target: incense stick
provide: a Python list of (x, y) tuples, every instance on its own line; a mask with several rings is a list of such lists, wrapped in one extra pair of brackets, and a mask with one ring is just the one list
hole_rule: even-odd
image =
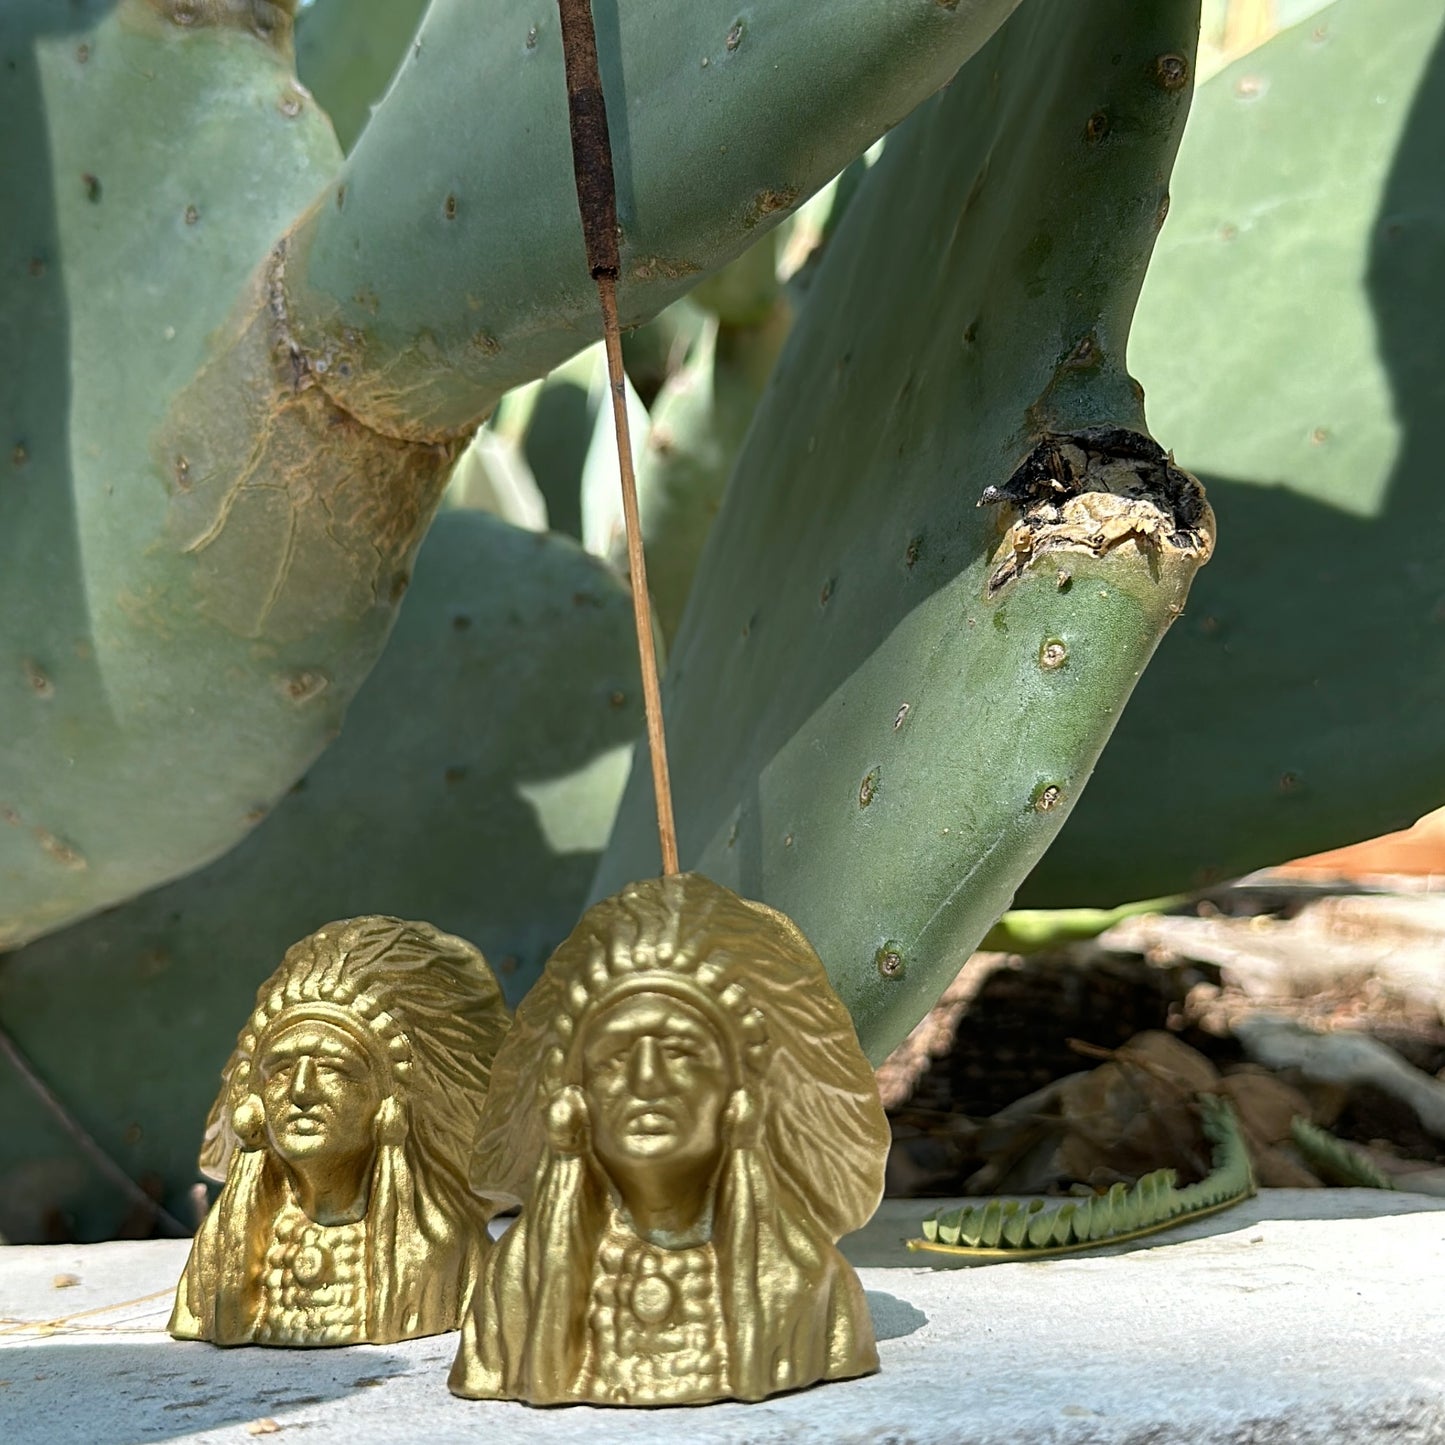
[(598, 290), (616, 435), (635, 622), (644, 695), (647, 735), (651, 760), (663, 874), (676, 874), (679, 866), (662, 708), (627, 411), (616, 294), (620, 265), (616, 195), (605, 100), (602, 90), (590, 0), (558, 0), (567, 83), (574, 170), (588, 266)]

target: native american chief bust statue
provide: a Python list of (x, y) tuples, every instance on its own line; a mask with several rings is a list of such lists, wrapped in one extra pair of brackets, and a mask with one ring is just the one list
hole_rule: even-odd
[(455, 1329), (485, 1248), (488, 1207), (467, 1188), (466, 1169), (493, 1058), (509, 1021), (497, 982), (477, 949), (424, 923), (364, 917), (328, 925), (294, 946), (259, 992), (255, 1011), (237, 1041), (207, 1125), (200, 1168), (225, 1185), (195, 1239), (168, 1329), (174, 1336), (222, 1343), (310, 1346), (393, 1341)]
[(849, 1018), (806, 939), (786, 917), (693, 874), (639, 882), (588, 911), (529, 994), (497, 1059), (472, 1171), (473, 1185), (499, 1204), (523, 1202), (521, 1218), (491, 1251), (467, 1316), (449, 1386), (464, 1397), (651, 1405), (762, 1397), (822, 1380), (862, 1375), (877, 1368), (876, 1346), (861, 1286), (834, 1241), (867, 1221), (881, 1196), (888, 1132), (873, 1076)]

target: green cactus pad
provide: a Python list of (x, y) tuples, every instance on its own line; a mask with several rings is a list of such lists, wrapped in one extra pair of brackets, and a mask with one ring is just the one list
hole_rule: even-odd
[(1445, 516), (1434, 429), (1445, 405), (1445, 307), (1445, 5), (1439, 0), (1339, 0), (1210, 80), (1199, 93), (1175, 174), (1175, 200), (1141, 299), (1130, 357), (1148, 392), (1151, 418), (1183, 463), (1205, 480), (1225, 541), (1133, 699), (1083, 804), (1020, 894), (1030, 906), (1096, 905), (1199, 887), (1249, 870), (1404, 827), (1445, 799), (1445, 591), (1440, 562)]
[[(518, 441), (546, 503), (550, 528), (580, 540), (582, 536), (581, 477), (596, 424), (596, 417), (605, 395), (592, 385), (597, 363), (596, 348), (588, 348), (529, 387), (535, 388)], [(499, 410), (504, 416), (518, 392), (510, 393)]]
[(1202, 1131), (1214, 1147), (1211, 1172), (1197, 1183), (1180, 1188), (1174, 1169), (1160, 1169), (1144, 1176), (1132, 1187), (1117, 1182), (1106, 1194), (1079, 1201), (997, 1199), (928, 1215), (922, 1223), (923, 1238), (908, 1241), (909, 1249), (945, 1254), (962, 1263), (988, 1263), (1033, 1260), (1128, 1242), (1217, 1212), (1253, 1196), (1255, 1185), (1247, 1147), (1232, 1106), (1224, 1099), (1198, 1095)]
[(297, 15), (295, 48), (297, 76), (330, 118), (343, 149), (350, 151), (394, 74), (419, 25), (428, 0), (316, 0)]
[[(278, 379), (264, 336), (253, 334), (255, 369), (228, 378), (205, 370), (209, 341), (284, 223), (340, 162), (330, 125), (296, 83), (289, 64), (289, 5), (169, 6), (144, 0), (91, 6), (20, 0), (0, 7), (0, 92), (13, 122), (0, 139), (6, 223), (0, 236), (0, 412), (6, 428), (0, 511), (0, 949), (21, 942), (204, 863), (243, 838), (337, 731), (349, 697), (371, 667), (391, 624), (429, 495), (423, 479), (438, 449), (390, 448), (355, 469), (348, 421)], [(261, 434), (249, 429), (256, 394), (284, 394), (277, 425)], [(232, 451), (248, 483), (229, 491), (215, 482), (213, 458)]]
[[(0, 959), (0, 1020), (58, 1095), (133, 1178), (157, 1177), (172, 1211), (185, 1219), (204, 1118), (221, 1067), (258, 987), (292, 942), (332, 918), (379, 912), (426, 919), (479, 944), (514, 1005), (575, 921), (625, 778), (629, 746), (642, 721), (629, 594), (609, 570), (570, 540), (524, 532), (477, 512), (449, 511), (440, 516), (418, 561), (415, 583), (388, 649), (349, 713), (343, 735), (256, 833), (217, 864)], [(80, 1238), (110, 1238), (127, 1207), (0, 1060), (0, 1237), (36, 1239), (47, 1208), (72, 1216)]]
[[(344, 410), (381, 434), (435, 440), (468, 433), (506, 390), (548, 370), (600, 334), (600, 317), (581, 245), (556, 0), (478, 6), (475, 0), (432, 0), (414, 45), (339, 176), (292, 233), (284, 285), (291, 334)], [(823, 7), (786, 0), (632, 0), (597, 11), (597, 39), (616, 166), (623, 267), (618, 299), (624, 327), (646, 319), (742, 251), (935, 90), (994, 33), (1018, 0), (838, 0)]]
[[(1129, 693), (1211, 544), (1208, 506), (1145, 433), (1139, 394), (1122, 365), (1130, 315), (1166, 199), (1169, 169), (1186, 110), (1198, 5), (1182, 0), (1048, 0), (1021, 8), (984, 52), (890, 139), (834, 234), (757, 414), (708, 541), (667, 672), (665, 699), (682, 862), (792, 915), (818, 949), (871, 1057), (879, 1062), (932, 1005), (1069, 813)], [(597, 897), (659, 866), (646, 761), (638, 764), (594, 888)]]
[[(685, 365), (667, 383), (652, 408), (650, 429), (637, 463), (638, 504), (647, 563), (647, 577), (658, 627), (669, 646), (675, 636), (704, 544), (753, 415), (791, 324), (791, 305), (781, 296), (776, 275), (775, 235), (770, 235), (695, 291), (690, 298), (713, 315)], [(620, 571), (627, 572), (625, 538), (619, 537), (606, 555)]]

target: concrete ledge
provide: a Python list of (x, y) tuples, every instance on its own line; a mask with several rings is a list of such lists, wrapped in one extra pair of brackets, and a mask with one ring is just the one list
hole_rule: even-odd
[(1364, 1191), (1270, 1191), (1255, 1200), (1141, 1247), (1031, 1264), (948, 1270), (901, 1248), (922, 1212), (917, 1202), (891, 1202), (848, 1246), (869, 1293), (884, 1363), (880, 1375), (753, 1405), (624, 1412), (577, 1407), (550, 1411), (454, 1400), (444, 1389), (454, 1336), (390, 1346), (313, 1351), (224, 1350), (170, 1341), (162, 1331), (187, 1245), (167, 1242), (0, 1249), (0, 1440), (7, 1445), (113, 1445), (165, 1441), (243, 1442), (271, 1432), (313, 1445), (467, 1441), (712, 1442), (891, 1442), (895, 1445), (1168, 1445), (1284, 1445), (1350, 1441), (1445, 1445), (1445, 1199)]

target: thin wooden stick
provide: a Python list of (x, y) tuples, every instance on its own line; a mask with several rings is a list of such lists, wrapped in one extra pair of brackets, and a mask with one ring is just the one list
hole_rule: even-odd
[(615, 182), (590, 0), (558, 0), (567, 81), (574, 170), (589, 270), (596, 283), (601, 310), (619, 463), (632, 595), (664, 876), (680, 871), (662, 709), (627, 409), (616, 295), (620, 267)]
[(678, 853), (656, 654), (635, 480), (616, 303), (615, 280), (604, 275), (596, 280), (604, 316), (604, 337), (617, 442), (633, 604), (643, 686), (647, 733), (652, 767), (663, 876), (679, 872)]

